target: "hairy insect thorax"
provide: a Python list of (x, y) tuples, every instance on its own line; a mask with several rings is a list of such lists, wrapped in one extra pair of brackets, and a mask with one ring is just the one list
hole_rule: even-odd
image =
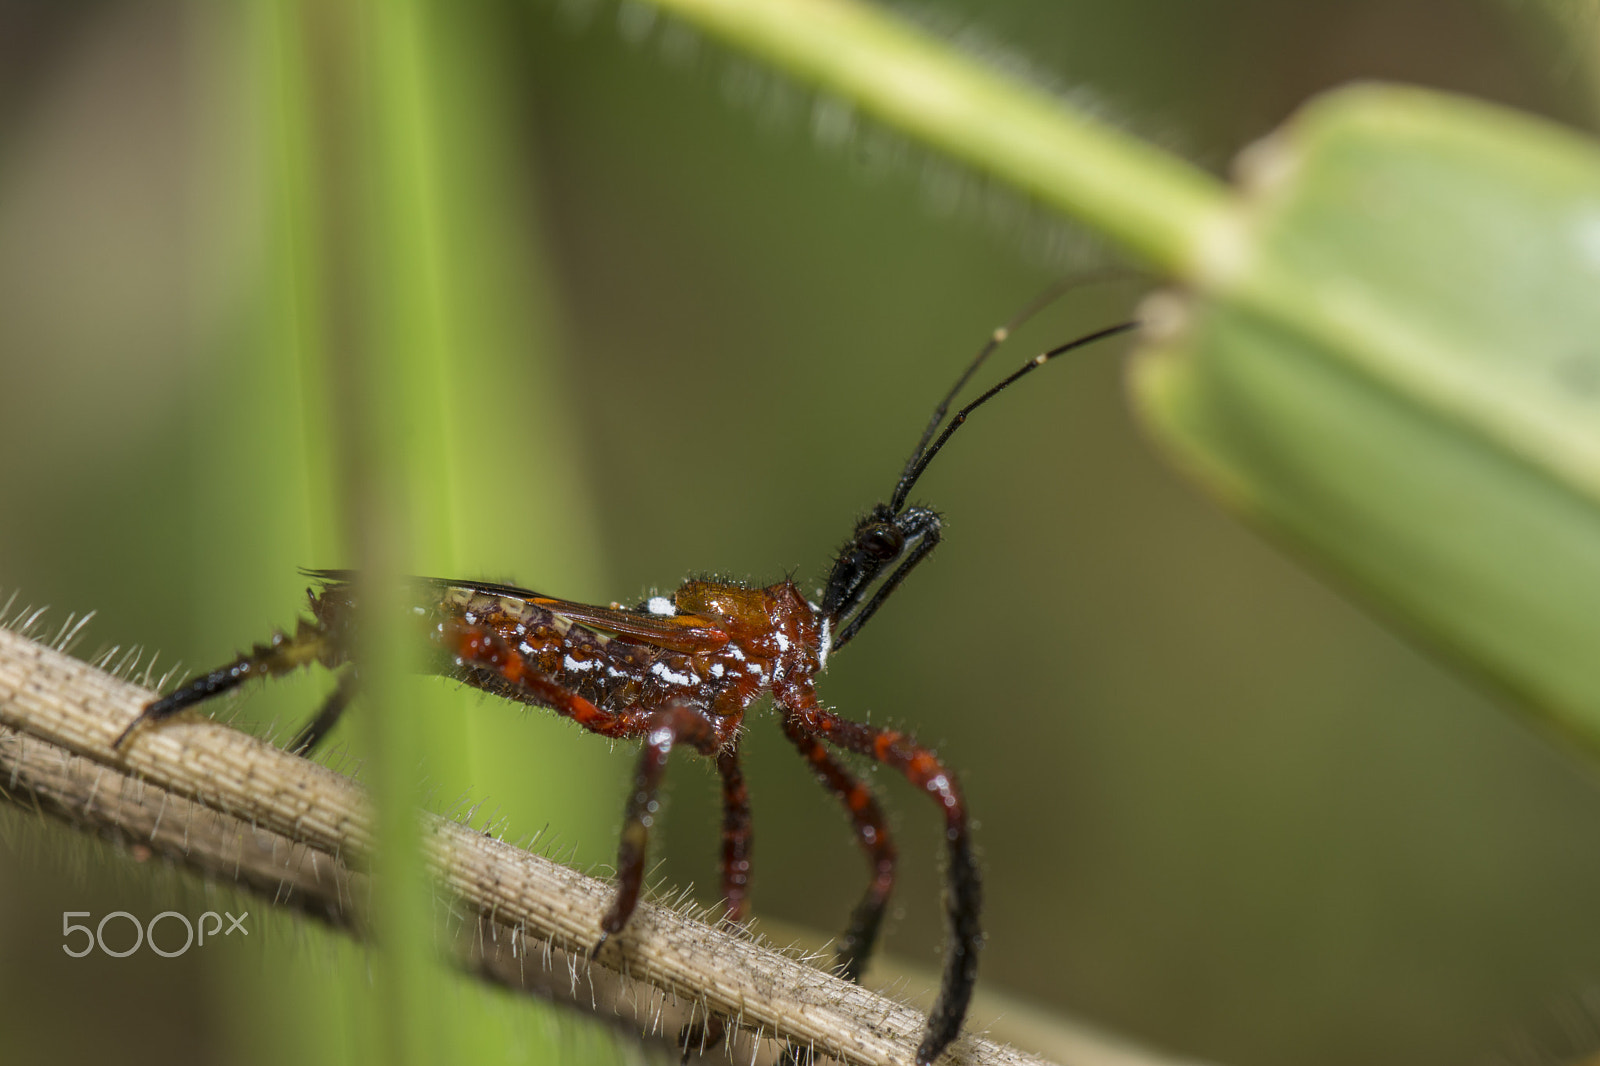
[(763, 588), (750, 588), (736, 583), (689, 579), (678, 590), (673, 599), (677, 610), (713, 620), (729, 636), (729, 646), (722, 652), (735, 661), (750, 664), (758, 677), (760, 689), (786, 679), (809, 678), (821, 669), (826, 659), (826, 624), (792, 581), (785, 581)]
[[(791, 668), (808, 664), (807, 669), (814, 669), (819, 632), (815, 611), (792, 581), (785, 581), (763, 588), (751, 588), (737, 583), (693, 579), (683, 582), (673, 598), (678, 611), (714, 620), (732, 640), (745, 646), (748, 651), (768, 654), (775, 659), (786, 657)], [(807, 647), (811, 655), (787, 656), (790, 651), (798, 652)]]

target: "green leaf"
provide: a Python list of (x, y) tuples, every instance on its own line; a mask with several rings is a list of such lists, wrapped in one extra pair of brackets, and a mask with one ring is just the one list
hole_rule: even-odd
[(1035, 87), (988, 68), (879, 9), (842, 0), (656, 0), (665, 9), (1094, 229), (1187, 288), (1153, 306), (1158, 326), (1134, 370), (1134, 401), (1148, 426), (1213, 493), (1361, 589), (1380, 611), (1600, 750), (1600, 672), (1589, 666), (1600, 573), (1600, 160), (1592, 142), (1526, 116), (1421, 90), (1369, 87), (1339, 91), (1308, 107), (1288, 129), (1245, 159), (1245, 187), (1232, 194), (1184, 162), (1098, 123)]
[(1600, 746), (1600, 672), (1592, 668), (1596, 613), (1600, 602), (1600, 165), (1593, 143), (1538, 121), (1476, 102), (1390, 86), (1338, 91), (1310, 106), (1276, 137), (1249, 153), (1238, 236), (1231, 249), (1221, 242), (1191, 294), (1169, 305), (1161, 340), (1139, 358), (1134, 375), (1136, 402), (1154, 432), (1219, 496), (1349, 578), (1428, 641)]
[(876, 7), (840, 0), (655, 0), (658, 6), (818, 87), (876, 119), (1093, 227), (1146, 260), (1179, 273), (1195, 266), (1199, 248), (1217, 225), (1227, 223), (1224, 189), (1213, 179), (1179, 158), (1075, 111), (1048, 92), (991, 69)]

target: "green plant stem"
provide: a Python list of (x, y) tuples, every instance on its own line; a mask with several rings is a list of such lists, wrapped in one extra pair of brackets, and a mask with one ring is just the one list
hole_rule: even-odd
[(1098, 230), (1155, 267), (1182, 277), (1194, 277), (1203, 262), (1205, 249), (1232, 218), (1225, 186), (1198, 169), (1116, 130), (1089, 120), (1046, 92), (997, 73), (885, 12), (846, 0), (652, 0), (658, 5), (718, 38), (846, 100), (866, 114), (988, 174)]

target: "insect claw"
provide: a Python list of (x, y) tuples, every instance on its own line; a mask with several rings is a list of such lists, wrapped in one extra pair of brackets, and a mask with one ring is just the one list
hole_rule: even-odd
[(111, 745), (113, 752), (121, 749), (124, 743), (146, 719), (146, 715), (141, 713), (121, 731)]
[(609, 932), (602, 930), (598, 939), (594, 946), (589, 953), (589, 958), (591, 962), (596, 961), (601, 950), (607, 942), (610, 936)]

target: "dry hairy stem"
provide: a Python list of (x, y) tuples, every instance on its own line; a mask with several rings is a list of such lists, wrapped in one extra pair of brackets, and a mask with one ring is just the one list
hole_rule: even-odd
[[(106, 828), (289, 905), (357, 930), (365, 876), (358, 872), (372, 848), (371, 822), (364, 790), (343, 776), (212, 721), (178, 721), (139, 732), (118, 752), (109, 745), (154, 694), (19, 634), (0, 629), (0, 727), (0, 789), (7, 797), (77, 824)], [(911, 1063), (924, 1026), (922, 1013), (801, 963), (743, 935), (719, 930), (674, 910), (642, 903), (624, 932), (610, 941), (595, 965), (618, 971), (626, 980), (604, 992), (605, 980), (577, 979), (612, 891), (608, 884), (437, 816), (421, 814), (420, 827), (426, 856), (442, 887), (476, 920), (466, 923), (475, 968), (507, 984), (543, 984), (547, 993), (567, 984), (582, 1003), (609, 999), (632, 1006), (676, 1000), (736, 1018), (742, 1026), (858, 1064)], [(944, 1061), (952, 1063), (1038, 1063), (1042, 1060), (970, 1034), (952, 1046)], [(1074, 1063), (1158, 1066), (1148, 1055), (1090, 1041), (1074, 1045)]]
[[(125, 845), (140, 862), (153, 854), (214, 879), (230, 881), (279, 907), (292, 909), (364, 938), (368, 877), (336, 858), (260, 826), (254, 826), (34, 738), (0, 726), (0, 799)], [(695, 1020), (695, 1004), (671, 997), (623, 974), (590, 965), (584, 956), (559, 952), (507, 925), (481, 918), (449, 921), (459, 966), (488, 980), (609, 1018), (623, 1028), (674, 1048), (682, 1028)], [(743, 1036), (733, 1062), (762, 1062), (777, 1058), (777, 1045)]]

